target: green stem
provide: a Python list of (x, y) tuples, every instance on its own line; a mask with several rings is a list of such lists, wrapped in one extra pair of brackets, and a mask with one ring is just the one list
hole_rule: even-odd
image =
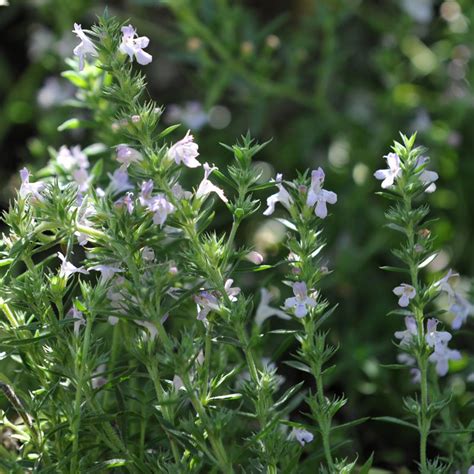
[(79, 428), (80, 430), (81, 412), (81, 401), (84, 384), (88, 382), (85, 377), (85, 373), (87, 365), (86, 362), (90, 344), (93, 319), (90, 315), (88, 315), (81, 353), (77, 356), (76, 374), (77, 378), (73, 417), (71, 431), (72, 429), (73, 442), (71, 462), (71, 472), (78, 472)]

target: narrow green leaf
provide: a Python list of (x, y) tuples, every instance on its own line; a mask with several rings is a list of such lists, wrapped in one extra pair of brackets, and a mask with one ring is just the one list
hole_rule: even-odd
[(398, 419), (398, 418), (387, 416), (384, 416), (380, 417), (376, 417), (372, 418), (373, 420), (385, 422), (395, 424), (406, 427), (411, 428), (417, 431), (418, 431), (418, 427), (415, 425), (406, 421)]

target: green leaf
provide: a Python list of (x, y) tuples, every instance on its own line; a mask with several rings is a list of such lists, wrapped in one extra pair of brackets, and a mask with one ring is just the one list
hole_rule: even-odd
[(399, 267), (387, 266), (386, 266), (379, 267), (379, 268), (386, 271), (402, 273), (408, 273), (409, 275), (409, 270), (404, 268)]
[(65, 130), (75, 129), (83, 127), (87, 127), (91, 125), (90, 122), (85, 121), (75, 118), (71, 118), (62, 123), (60, 126), (58, 126), (57, 130), (61, 132)]
[(74, 85), (79, 88), (84, 89), (88, 89), (88, 84), (87, 82), (78, 72), (70, 70), (68, 70), (61, 73), (61, 76), (67, 79)]
[(371, 469), (373, 462), (373, 458), (374, 454), (372, 451), (372, 453), (367, 461), (363, 464), (359, 470), (358, 474), (370, 474)]
[(166, 129), (161, 132), (160, 133), (157, 138), (159, 139), (163, 138), (168, 135), (181, 126), (181, 124), (176, 124), (166, 128)]
[(230, 394), (218, 396), (214, 396), (209, 399), (210, 400), (234, 400), (242, 398), (242, 394), (238, 393), (233, 393), (235, 394)]
[(301, 363), (302, 362), (295, 361), (289, 360), (291, 361), (284, 361), (283, 363), (286, 365), (291, 367), (311, 374), (312, 373), (310, 367), (305, 364)]
[(372, 418), (373, 420), (386, 422), (389, 423), (395, 424), (406, 427), (411, 428), (417, 431), (418, 431), (418, 427), (415, 425), (406, 421), (398, 419), (398, 418), (387, 416), (383, 416), (381, 417), (376, 417)]
[(340, 429), (344, 429), (364, 423), (370, 419), (370, 417), (363, 417), (343, 424), (331, 427), (331, 431), (340, 430)]

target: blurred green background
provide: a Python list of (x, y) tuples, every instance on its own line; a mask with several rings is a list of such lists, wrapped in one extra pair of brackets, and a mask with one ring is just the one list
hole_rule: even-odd
[[(127, 19), (150, 40), (154, 62), (145, 68), (151, 96), (166, 107), (165, 120), (193, 130), (199, 142), (202, 160), (224, 165), (231, 157), (218, 143), (231, 144), (248, 129), (259, 141), (274, 140), (259, 156), (266, 177), (281, 171), (288, 180), (299, 170), (324, 166), (328, 189), (338, 192), (339, 200), (325, 224), (327, 266), (334, 272), (325, 280), (323, 291), (331, 302), (340, 304), (331, 324), (331, 339), (340, 345), (332, 390), (345, 393), (350, 401), (339, 421), (365, 416), (402, 416), (401, 396), (412, 392), (408, 374), (382, 368), (380, 364), (394, 363), (397, 351), (393, 344), (393, 332), (402, 326), (402, 320), (385, 316), (396, 304), (390, 290), (400, 282), (397, 274), (384, 274), (378, 266), (394, 264), (389, 250), (398, 238), (382, 227), (387, 203), (373, 193), (380, 187), (371, 174), (384, 164), (382, 157), (399, 131), (410, 133), (418, 129), (418, 142), (428, 147), (433, 169), (439, 172), (438, 191), (428, 197), (436, 221), (433, 226), (442, 253), (428, 268), (428, 275), (452, 267), (466, 275), (473, 275), (474, 259), (472, 190), (474, 179), (474, 149), (472, 76), (474, 2), (467, 0), (291, 0), (230, 1), (224, 0), (136, 0), (109, 2), (77, 0), (10, 0), (10, 7), (0, 7), (0, 205), (5, 209), (18, 182), (16, 171), (25, 164), (37, 169), (47, 162), (49, 146), (89, 144), (87, 132), (75, 130), (61, 133), (56, 128), (74, 113), (63, 102), (74, 98), (75, 90), (60, 74), (77, 41), (71, 31), (74, 21), (88, 29), (107, 4), (110, 14)], [(372, 421), (353, 429), (351, 450), (358, 450), (363, 459), (375, 451), (376, 465), (403, 473), (415, 468), (406, 461), (417, 456), (416, 435), (401, 428)], [(240, 237), (263, 251), (270, 262), (282, 255), (279, 244), (285, 232), (279, 223), (259, 218), (250, 222)], [(464, 361), (445, 381), (462, 404), (469, 398)], [(466, 350), (469, 346), (467, 332), (457, 333), (451, 346)], [(245, 281), (247, 292), (262, 282)], [(281, 372), (291, 381), (293, 375), (288, 367)]]

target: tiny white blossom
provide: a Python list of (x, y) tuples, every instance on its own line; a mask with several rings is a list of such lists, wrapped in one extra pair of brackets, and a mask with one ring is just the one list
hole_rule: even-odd
[(427, 329), (425, 337), (427, 344), (431, 347), (435, 348), (440, 345), (445, 345), (451, 340), (452, 336), (451, 334), (445, 331), (437, 331), (438, 320), (431, 318), (427, 322)]
[(57, 255), (62, 262), (60, 269), (60, 276), (66, 278), (76, 273), (86, 274), (90, 273), (83, 267), (77, 267), (67, 260), (65, 256), (61, 253), (59, 251)]
[(446, 275), (433, 285), (439, 289), (439, 291), (443, 291), (447, 293), (449, 297), (454, 297), (453, 280), (460, 276), (459, 275), (459, 274), (452, 271), (454, 270), (450, 269), (449, 270)]
[(97, 49), (91, 39), (87, 37), (82, 28), (80, 24), (74, 23), (74, 29), (73, 31), (81, 41), (78, 46), (74, 47), (73, 54), (79, 57), (79, 70), (82, 71), (84, 67), (84, 58), (88, 55), (93, 56), (97, 56)]
[(149, 321), (141, 320), (135, 320), (135, 323), (147, 329), (149, 333), (149, 339), (147, 336), (145, 339), (153, 341), (157, 337), (158, 331), (156, 325)]
[(60, 147), (56, 159), (57, 163), (66, 171), (70, 172), (76, 168), (85, 169), (89, 168), (89, 161), (87, 157), (79, 145), (74, 146), (70, 148), (64, 145)]
[(100, 281), (105, 284), (106, 283), (111, 279), (113, 278), (116, 273), (124, 272), (123, 271), (123, 269), (109, 265), (101, 264), (99, 264), (89, 268), (89, 270), (92, 270), (97, 271), (101, 273), (101, 276)]
[(134, 58), (141, 65), (146, 65), (152, 62), (152, 55), (142, 50), (149, 45), (149, 38), (145, 36), (141, 37), (138, 37), (135, 29), (132, 25), (122, 27), (122, 41), (119, 48), (121, 52), (128, 55), (132, 62)]
[(121, 167), (115, 170), (113, 174), (108, 173), (108, 175), (110, 182), (108, 187), (109, 191), (113, 194), (120, 194), (131, 189), (133, 189), (133, 185), (129, 182), (129, 176), (126, 170)]
[(211, 311), (215, 311), (219, 309), (219, 302), (216, 296), (209, 291), (203, 290), (198, 294), (194, 296), (194, 301), (196, 302), (198, 311), (197, 319), (201, 321), (207, 321), (207, 316)]
[(73, 306), (69, 311), (67, 314), (68, 319), (69, 318), (74, 319), (74, 333), (77, 337), (78, 333), (79, 335), (80, 327), (85, 325), (86, 323), (82, 312), (77, 309), (77, 308)]
[(272, 293), (268, 290), (264, 288), (260, 288), (261, 295), (260, 302), (257, 308), (255, 316), (255, 322), (259, 327), (263, 324), (265, 320), (273, 316), (276, 316), (282, 319), (286, 320), (291, 319), (285, 312), (277, 308), (275, 308), (269, 305), (273, 298)]
[(45, 187), (45, 182), (40, 181), (33, 183), (30, 182), (30, 177), (31, 175), (28, 169), (26, 167), (20, 170), (20, 175), (22, 183), (19, 192), (20, 196), (24, 199), (30, 196), (35, 201), (41, 201), (44, 199), (41, 193)]
[(304, 429), (300, 429), (294, 428), (292, 432), (292, 436), (303, 446), (308, 443), (312, 442), (314, 438), (313, 434), (308, 431)]
[(82, 193), (88, 190), (92, 179), (88, 172), (86, 168), (81, 168), (74, 171), (73, 170), (72, 176), (74, 180), (78, 186), (79, 191)]
[(440, 344), (435, 347), (434, 351), (429, 357), (429, 361), (435, 364), (438, 375), (443, 376), (447, 374), (449, 367), (449, 360), (457, 360), (461, 359), (461, 354), (459, 351), (450, 349), (444, 344)]
[(262, 255), (259, 252), (255, 251), (250, 251), (245, 257), (245, 259), (255, 264), (256, 265), (261, 265), (263, 261), (264, 260)]
[(195, 195), (198, 199), (207, 197), (212, 192), (216, 193), (223, 202), (225, 203), (229, 202), (225, 195), (223, 190), (215, 185), (208, 179), (212, 172), (218, 168), (216, 167), (212, 167), (207, 163), (203, 163), (204, 173), (204, 177), (199, 186), (197, 190)]
[(186, 136), (171, 147), (168, 152), (168, 156), (178, 164), (182, 163), (186, 166), (190, 168), (195, 168), (201, 166), (200, 162), (196, 158), (199, 154), (198, 149), (198, 145), (194, 141), (194, 137), (190, 133), (189, 129)]
[(159, 193), (151, 198), (148, 207), (149, 210), (154, 213), (153, 220), (154, 224), (156, 224), (162, 227), (166, 220), (169, 214), (173, 213), (175, 211), (175, 207), (167, 199), (163, 194)]
[(413, 299), (416, 295), (416, 289), (410, 285), (402, 282), (399, 286), (393, 289), (394, 294), (400, 297), (398, 301), (399, 306), (404, 307), (408, 306), (411, 299)]
[(320, 166), (318, 169), (312, 171), (311, 184), (307, 197), (307, 206), (313, 207), (316, 203), (315, 210), (315, 214), (322, 219), (327, 218), (327, 208), (326, 203), (333, 204), (337, 203), (337, 196), (334, 192), (323, 189), (325, 174), (322, 168)]
[(375, 178), (379, 180), (383, 180), (381, 186), (384, 189), (391, 187), (396, 179), (401, 176), (402, 171), (400, 165), (400, 159), (396, 153), (390, 153), (384, 157), (387, 162), (389, 168), (385, 169), (377, 170), (374, 174)]
[(240, 294), (241, 290), (239, 287), (232, 287), (233, 281), (235, 280), (231, 279), (227, 279), (225, 283), (224, 288), (231, 302), (233, 302), (237, 301), (237, 296)]
[(458, 329), (465, 323), (469, 315), (474, 315), (474, 306), (465, 298), (456, 292), (453, 297), (455, 302), (450, 306), (449, 311), (454, 314), (455, 317), (451, 324), (453, 329)]
[(418, 332), (417, 328), (417, 324), (415, 318), (411, 316), (405, 317), (405, 322), (406, 330), (400, 331), (395, 332), (395, 337), (401, 340), (400, 345), (403, 346), (410, 346), (413, 340), (413, 338), (417, 336)]
[[(439, 177), (436, 172), (423, 169), (419, 175), (419, 178), (423, 185), (427, 186), (425, 192), (429, 193), (433, 193), (436, 189), (435, 181), (437, 181)], [(425, 165), (429, 161), (428, 157), (421, 156), (417, 159), (416, 166), (417, 168)]]
[(296, 282), (292, 285), (294, 297), (287, 298), (285, 301), (285, 309), (293, 309), (296, 317), (300, 318), (305, 317), (309, 310), (308, 308), (312, 308), (316, 306), (316, 302), (314, 298), (308, 296), (307, 291), (307, 287), (305, 282)]
[(288, 209), (290, 208), (293, 202), (292, 198), (288, 192), (281, 183), (282, 179), (282, 174), (277, 174), (276, 178), (274, 181), (278, 189), (278, 192), (272, 195), (267, 198), (267, 209), (262, 214), (268, 216), (274, 213), (276, 203), (280, 202), (285, 207)]

